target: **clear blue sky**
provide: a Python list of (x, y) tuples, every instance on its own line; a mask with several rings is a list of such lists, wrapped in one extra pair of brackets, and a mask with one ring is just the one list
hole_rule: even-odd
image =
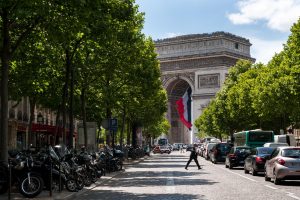
[(290, 26), (299, 19), (300, 13), (300, 0), (136, 0), (136, 4), (139, 5), (139, 11), (145, 13), (145, 20), (143, 32), (144, 34), (153, 38), (154, 40), (181, 35), (191, 34), (210, 33), (218, 31), (225, 31), (249, 39), (252, 44), (251, 51), (251, 55), (259, 62), (267, 63), (276, 52), (280, 52), (290, 33)]

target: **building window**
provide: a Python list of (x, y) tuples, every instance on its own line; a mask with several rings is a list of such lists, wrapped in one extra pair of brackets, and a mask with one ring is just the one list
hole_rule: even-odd
[(235, 49), (239, 49), (239, 43), (235, 43)]
[(9, 113), (9, 118), (13, 119), (14, 117), (15, 119), (15, 110), (12, 108), (10, 108)]
[(24, 120), (22, 118), (22, 111), (18, 111), (17, 118), (19, 121), (20, 121)]
[(23, 121), (28, 122), (28, 118), (29, 120), (28, 115), (26, 112), (25, 112), (23, 115)]

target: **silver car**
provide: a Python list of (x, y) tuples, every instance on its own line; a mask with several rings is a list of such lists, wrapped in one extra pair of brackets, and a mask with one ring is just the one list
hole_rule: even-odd
[(268, 159), (265, 164), (265, 180), (269, 182), (272, 178), (274, 180), (274, 184), (279, 184), (283, 180), (300, 180), (300, 147), (277, 147), (272, 153)]

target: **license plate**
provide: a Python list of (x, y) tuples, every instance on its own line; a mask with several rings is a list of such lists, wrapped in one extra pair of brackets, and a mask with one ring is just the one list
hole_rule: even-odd
[(245, 163), (243, 162), (245, 161), (240, 161), (241, 164)]

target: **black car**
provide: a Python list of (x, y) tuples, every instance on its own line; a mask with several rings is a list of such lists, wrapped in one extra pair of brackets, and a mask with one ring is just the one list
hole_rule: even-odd
[(266, 159), (267, 156), (271, 155), (271, 154), (275, 148), (273, 147), (258, 147), (251, 150), (251, 154), (245, 159), (244, 170), (245, 173), (248, 174), (250, 170), (253, 176), (257, 175), (257, 172), (264, 172), (264, 170)]
[(216, 143), (218, 144), (214, 145), (212, 149), (210, 150), (209, 155), (211, 162), (213, 162), (215, 165), (218, 162), (224, 162), (227, 154), (229, 153), (233, 145), (228, 143)]
[(231, 169), (234, 167), (243, 166), (244, 166), (244, 161), (246, 157), (250, 155), (251, 151), (251, 148), (246, 146), (235, 146), (237, 147), (232, 147), (230, 151), (227, 155), (225, 161), (225, 167)]
[(193, 144), (189, 144), (187, 147), (186, 151), (192, 151), (192, 150), (194, 146)]

